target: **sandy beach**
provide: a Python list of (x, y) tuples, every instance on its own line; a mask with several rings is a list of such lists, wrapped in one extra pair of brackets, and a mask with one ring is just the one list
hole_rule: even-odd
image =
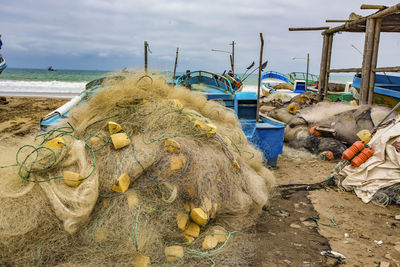
[(3, 143), (8, 137), (18, 136), (22, 136), (39, 132), (39, 124), (42, 117), (54, 110), (68, 101), (68, 99), (52, 98), (40, 98), (18, 97), (7, 97), (8, 105), (0, 105), (0, 139)]
[[(264, 210), (256, 225), (238, 233), (238, 240), (242, 243), (236, 245), (241, 247), (243, 264), (253, 266), (333, 266), (337, 260), (328, 260), (320, 255), (321, 251), (330, 249), (346, 256), (345, 266), (373, 266), (382, 262), (388, 262), (395, 266), (400, 266), (400, 221), (394, 218), (400, 214), (398, 206), (379, 207), (371, 203), (366, 205), (352, 193), (340, 191), (336, 188), (308, 191), (290, 191), (282, 192), (275, 190), (274, 196)], [(67, 99), (33, 98), (21, 98), (9, 97), (7, 105), (0, 105), (0, 142), (7, 142), (13, 138), (38, 134), (40, 118), (65, 103)], [(285, 147), (284, 152), (279, 158), (277, 168), (273, 169), (278, 184), (312, 183), (322, 181), (327, 178), (335, 163), (323, 161)]]

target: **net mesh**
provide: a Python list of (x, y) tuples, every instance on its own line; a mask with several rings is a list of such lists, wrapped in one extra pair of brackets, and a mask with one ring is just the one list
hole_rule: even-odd
[[(35, 140), (25, 139), (26, 144), (19, 146), (15, 144), (1, 147), (17, 155), (11, 158), (5, 155), (1, 155), (0, 193), (0, 264), (16, 266), (31, 265), (67, 266), (100, 264), (105, 265), (132, 266), (139, 255), (149, 256), (152, 264), (180, 265), (198, 263), (198, 256), (204, 259), (206, 264), (225, 259), (222, 255), (235, 255), (229, 252), (235, 231), (253, 224), (263, 206), (267, 203), (274, 180), (273, 173), (263, 166), (263, 154), (248, 143), (234, 114), (215, 102), (209, 101), (202, 95), (179, 87), (171, 88), (162, 77), (138, 74), (102, 82), (102, 87), (85, 101), (70, 111), (68, 122), (38, 136)], [(189, 243), (184, 239), (185, 233), (177, 227), (177, 213), (189, 214), (195, 208), (201, 208), (206, 215), (206, 224), (200, 228), (200, 236)], [(222, 235), (226, 237), (216, 248), (202, 249), (202, 243), (216, 225), (223, 227)], [(171, 245), (184, 245), (185, 257), (174, 263), (166, 262), (164, 248)], [(110, 120), (123, 128), (109, 129)], [(128, 178), (128, 188), (123, 189), (125, 181), (121, 180), (125, 174)], [(125, 146), (115, 149), (117, 142)], [(122, 139), (113, 139), (118, 134)]]

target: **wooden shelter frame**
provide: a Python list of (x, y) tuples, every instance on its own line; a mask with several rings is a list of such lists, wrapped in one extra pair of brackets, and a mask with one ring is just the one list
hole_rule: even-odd
[[(330, 73), (361, 72), (362, 79), (361, 83), (359, 104), (372, 104), (373, 93), (375, 80), (375, 72), (400, 72), (400, 66), (377, 68), (377, 64), (380, 36), (380, 32), (400, 32), (400, 3), (390, 7), (378, 5), (362, 5), (360, 9), (380, 9), (376, 13), (353, 20), (327, 20), (327, 22), (345, 22), (344, 24), (334, 27), (317, 27), (289, 28), (289, 31), (322, 30), (323, 41), (319, 80), (319, 87), (318, 94), (320, 99), (326, 98), (327, 94), (329, 77)], [(363, 57), (362, 68), (330, 69), (331, 62), (333, 38), (334, 34), (340, 32), (365, 32), (365, 37)]]

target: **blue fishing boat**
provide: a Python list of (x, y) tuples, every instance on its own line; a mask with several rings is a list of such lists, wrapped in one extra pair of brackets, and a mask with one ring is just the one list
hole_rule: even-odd
[(239, 87), (237, 86), (224, 76), (205, 71), (196, 71), (192, 72), (188, 72), (175, 80), (175, 84), (185, 86), (194, 91), (202, 91), (208, 99), (217, 101), (221, 104), (231, 109), (237, 116), (247, 139), (258, 147), (263, 153), (267, 164), (271, 166), (277, 166), (278, 155), (282, 153), (284, 131), (285, 125), (279, 122), (269, 118), (260, 116), (260, 120), (256, 122), (257, 104), (257, 94), (254, 92), (240, 92)]
[(87, 90), (79, 95), (74, 97), (69, 101), (65, 104), (48, 114), (41, 119), (40, 123), (40, 127), (41, 131), (46, 131), (49, 129), (66, 121), (67, 117), (68, 119), (69, 112), (73, 107), (77, 105), (84, 99), (94, 93), (94, 91), (100, 86), (96, 85)]
[(219, 102), (226, 107), (233, 108), (233, 97), (236, 91), (240, 91), (242, 85), (240, 80), (233, 79), (235, 78), (230, 79), (224, 75), (221, 75), (206, 71), (201, 70), (197, 71), (192, 71), (194, 72), (187, 71), (186, 74), (180, 76), (175, 79), (174, 83), (177, 85), (184, 86), (188, 88), (193, 91), (199, 91), (205, 94), (208, 100), (214, 100)]
[(279, 84), (286, 83), (290, 83), (289, 76), (286, 75), (282, 73), (275, 71), (267, 71), (263, 73), (262, 72), (261, 81), (261, 85), (266, 87), (268, 87), (266, 88), (275, 86)]
[[(400, 76), (395, 76), (383, 74), (375, 74), (375, 80), (374, 89), (373, 102), (374, 104), (383, 105), (390, 107), (394, 107), (400, 100)], [(353, 79), (352, 86), (358, 90), (360, 90), (362, 77), (361, 74), (356, 74)]]
[(0, 75), (4, 70), (5, 68), (6, 70), (7, 65), (5, 60), (0, 54)]

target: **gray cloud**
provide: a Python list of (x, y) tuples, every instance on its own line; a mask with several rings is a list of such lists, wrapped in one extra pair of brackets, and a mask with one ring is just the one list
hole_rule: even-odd
[[(103, 69), (108, 70), (119, 69), (126, 66), (143, 66), (143, 40), (149, 41), (152, 52), (149, 59), (151, 67), (157, 69), (172, 69), (176, 48), (180, 47), (179, 72), (188, 69), (205, 69), (213, 71), (222, 71), (230, 66), (228, 54), (212, 52), (212, 48), (230, 51), (229, 43), (234, 39), (237, 44), (235, 51), (236, 71), (242, 71), (253, 60), (258, 60), (260, 43), (259, 33), (263, 32), (265, 43), (264, 58), (269, 60), (269, 68), (284, 72), (305, 70), (305, 59), (292, 60), (293, 57), (303, 58), (310, 52), (312, 72), (318, 73), (321, 53), (322, 38), (319, 32), (289, 32), (288, 27), (313, 26), (326, 26), (325, 19), (346, 19), (351, 11), (366, 15), (372, 12), (358, 9), (363, 1), (329, 0), (248, 0), (244, 1), (216, 0), (189, 1), (135, 0), (88, 0), (74, 1), (17, 0), (3, 2), (0, 11), (0, 32), (4, 43), (2, 52), (10, 67), (33, 67), (42, 68), (52, 64), (55, 68), (84, 69)], [(361, 65), (361, 58), (357, 51), (352, 48), (352, 44), (362, 50), (364, 34), (339, 34), (335, 36), (332, 66), (341, 67), (356, 67)], [(379, 65), (396, 65), (400, 54), (398, 35), (392, 34), (383, 34)], [(394, 1), (380, 1), (388, 6), (398, 2)]]

